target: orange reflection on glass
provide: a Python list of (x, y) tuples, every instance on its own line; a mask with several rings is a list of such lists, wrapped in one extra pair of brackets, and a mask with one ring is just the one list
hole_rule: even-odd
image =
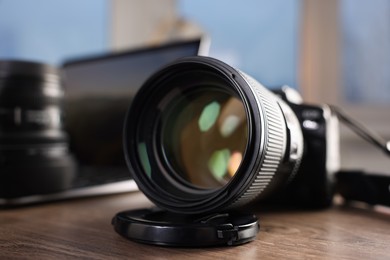
[(232, 178), (238, 169), (241, 163), (242, 159), (242, 153), (237, 151), (236, 151), (232, 153), (228, 163), (228, 172), (231, 178)]

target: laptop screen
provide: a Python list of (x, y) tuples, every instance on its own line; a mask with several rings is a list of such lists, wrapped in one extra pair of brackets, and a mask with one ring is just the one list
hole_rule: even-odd
[(154, 72), (169, 62), (181, 57), (198, 55), (201, 40), (193, 40), (177, 43), (173, 43), (156, 47), (152, 47), (97, 57), (68, 61), (63, 66), (65, 78), (65, 93), (66, 97), (65, 110), (65, 125), (70, 138), (70, 147), (72, 154), (76, 157), (80, 171), (91, 170), (127, 170), (122, 149), (122, 131), (125, 115), (135, 94), (145, 80)]

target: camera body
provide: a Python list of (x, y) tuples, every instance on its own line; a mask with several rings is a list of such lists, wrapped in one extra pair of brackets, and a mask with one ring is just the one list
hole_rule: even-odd
[[(302, 103), (301, 99), (297, 91), (288, 87), (283, 87), (280, 89), (272, 91), (277, 95), (291, 108), (298, 120), (302, 132), (304, 144), (304, 150), (301, 162), (297, 172), (284, 188), (272, 195), (269, 199), (270, 202), (288, 205), (302, 206), (308, 208), (319, 208), (326, 207), (331, 205), (334, 192), (334, 174), (338, 171), (340, 166), (339, 137), (339, 123), (337, 117), (328, 105), (311, 105)], [(281, 165), (282, 170), (291, 171), (291, 167)], [(290, 139), (295, 139), (292, 135)]]

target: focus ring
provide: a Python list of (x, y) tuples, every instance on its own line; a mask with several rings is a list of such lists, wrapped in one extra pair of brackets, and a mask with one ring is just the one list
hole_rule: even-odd
[(286, 147), (286, 127), (283, 115), (275, 96), (257, 82), (252, 78), (244, 73), (240, 72), (241, 75), (251, 87), (258, 103), (258, 108), (263, 110), (263, 119), (264, 147), (263, 145), (264, 155), (260, 154), (261, 158), (261, 161), (258, 169), (254, 170), (258, 173), (246, 190), (235, 202), (231, 204), (230, 208), (235, 208), (245, 204), (257, 198), (261, 194), (262, 194), (269, 185), (278, 169), (284, 155)]

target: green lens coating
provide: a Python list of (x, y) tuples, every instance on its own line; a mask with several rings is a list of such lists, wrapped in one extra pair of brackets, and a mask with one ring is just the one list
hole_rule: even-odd
[(162, 111), (163, 117), (162, 145), (166, 161), (181, 180), (198, 187), (208, 189), (221, 187), (227, 183), (236, 173), (240, 165), (246, 149), (248, 137), (247, 121), (244, 106), (241, 100), (223, 89), (203, 87), (175, 97), (167, 108)]
[(203, 109), (199, 119), (198, 121), (199, 127), (202, 132), (207, 132), (216, 122), (218, 118), (220, 111), (220, 104), (214, 101), (209, 104)]
[(138, 146), (138, 153), (140, 157), (141, 163), (144, 170), (148, 177), (151, 178), (151, 167), (147, 151), (146, 144), (144, 143), (139, 143)]

